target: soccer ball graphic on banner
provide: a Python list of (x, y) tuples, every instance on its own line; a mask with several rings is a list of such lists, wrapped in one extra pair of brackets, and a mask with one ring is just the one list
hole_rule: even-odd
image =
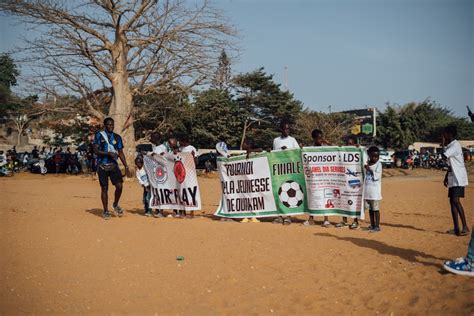
[(296, 208), (300, 206), (303, 202), (304, 198), (304, 193), (302, 188), (297, 182), (289, 180), (283, 183), (280, 187), (278, 191), (279, 198), (281, 202), (285, 207), (290, 208)]

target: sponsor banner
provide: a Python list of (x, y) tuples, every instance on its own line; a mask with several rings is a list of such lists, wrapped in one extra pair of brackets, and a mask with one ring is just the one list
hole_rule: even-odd
[(187, 210), (192, 211), (201, 209), (201, 200), (194, 159), (191, 153), (179, 153), (175, 155), (173, 154), (146, 156), (144, 158), (144, 165), (149, 181), (151, 188), (150, 208), (155, 209), (170, 209)]
[(328, 147), (304, 147), (302, 150), (302, 160), (306, 185), (307, 195), (307, 212), (312, 215), (340, 215), (350, 217), (364, 218), (364, 205), (363, 201), (364, 179), (364, 174), (363, 170), (364, 162), (363, 149), (349, 146), (345, 147), (340, 147), (330, 146)]

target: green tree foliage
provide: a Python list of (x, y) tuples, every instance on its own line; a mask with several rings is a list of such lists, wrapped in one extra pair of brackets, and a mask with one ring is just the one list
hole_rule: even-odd
[(13, 60), (9, 55), (4, 53), (0, 55), (0, 100), (2, 103), (6, 102), (11, 93), (11, 87), (17, 85), (17, 77), (19, 76), (19, 72), (16, 65)]
[(279, 136), (279, 126), (281, 121), (285, 120), (293, 124), (295, 123), (302, 108), (302, 103), (294, 98), (293, 94), (288, 91), (282, 91), (280, 85), (273, 81), (273, 76), (265, 73), (263, 67), (252, 72), (236, 76), (233, 81), (236, 86), (236, 100), (241, 111), (241, 116), (261, 121), (260, 126), (249, 131), (248, 135), (254, 138), (255, 144), (264, 148), (268, 147), (274, 137)]
[(193, 109), (189, 102), (189, 99), (186, 93), (176, 87), (170, 87), (165, 89), (161, 89), (153, 93), (142, 95), (138, 95), (134, 97), (134, 103), (136, 107), (134, 115), (135, 119), (135, 123), (136, 139), (144, 138), (148, 139), (149, 134), (154, 131), (157, 131), (164, 135), (187, 133), (190, 131), (192, 124), (192, 113)]
[(474, 128), (466, 119), (457, 117), (448, 109), (430, 100), (426, 100), (420, 103), (409, 103), (403, 106), (396, 106), (388, 105), (384, 112), (380, 113), (377, 120), (377, 142), (387, 148), (404, 149), (416, 141), (433, 142), (441, 142), (440, 134), (443, 127), (453, 124), (458, 126), (459, 134), (459, 139), (474, 139)]
[(211, 87), (215, 89), (223, 90), (228, 91), (231, 85), (231, 63), (229, 58), (223, 49), (219, 58), (219, 63), (214, 77), (211, 83)]
[(217, 142), (221, 139), (225, 140), (229, 145), (234, 147), (240, 145), (240, 136), (242, 132), (242, 117), (236, 103), (228, 92), (224, 90), (213, 89), (209, 89), (197, 95), (194, 103), (193, 114), (193, 124), (191, 134), (193, 143), (199, 147), (204, 148), (213, 148)]
[(305, 109), (299, 113), (294, 128), (294, 135), (300, 144), (307, 146), (311, 146), (313, 142), (311, 135), (312, 130), (316, 129), (320, 129), (323, 133), (324, 138), (332, 145), (343, 145), (343, 138), (349, 134), (352, 123), (352, 118), (350, 115), (343, 113), (328, 113), (313, 111)]

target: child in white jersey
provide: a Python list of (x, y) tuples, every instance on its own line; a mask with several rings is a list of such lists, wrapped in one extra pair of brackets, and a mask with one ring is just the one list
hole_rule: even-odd
[(151, 210), (149, 206), (149, 203), (151, 195), (151, 191), (147, 175), (144, 166), (143, 157), (140, 155), (135, 158), (136, 172), (136, 176), (139, 183), (143, 188), (143, 197), (144, 211), (145, 211), (144, 215), (148, 217), (153, 216)]
[[(464, 187), (468, 185), (468, 179), (461, 145), (455, 138), (457, 135), (457, 130), (456, 126), (449, 126), (444, 129), (442, 135), (444, 148), (443, 155), (448, 161), (449, 169), (445, 176), (444, 184), (448, 189), (448, 198), (449, 196), (454, 229), (447, 232), (459, 236), (463, 236), (468, 235), (469, 232), (463, 207), (460, 201), (460, 198), (464, 198)], [(462, 230), (460, 230), (458, 220), (458, 215), (462, 223)]]
[(382, 165), (378, 158), (380, 153), (378, 147), (372, 145), (368, 150), (369, 159), (365, 167), (366, 174), (365, 175), (365, 195), (364, 197), (366, 206), (369, 210), (370, 222), (371, 224), (369, 228), (370, 232), (380, 232), (380, 202), (382, 198), (381, 190), (382, 170)]

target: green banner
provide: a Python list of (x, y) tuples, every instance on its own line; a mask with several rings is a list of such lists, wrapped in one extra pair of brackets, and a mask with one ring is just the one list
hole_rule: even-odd
[(222, 197), (215, 215), (223, 217), (238, 218), (299, 215), (305, 213), (315, 215), (343, 215), (353, 217), (363, 216), (363, 152), (361, 148), (351, 147), (305, 147), (301, 149), (285, 150), (252, 154), (248, 159), (245, 155), (228, 158), (219, 157), (217, 165), (221, 183)]

